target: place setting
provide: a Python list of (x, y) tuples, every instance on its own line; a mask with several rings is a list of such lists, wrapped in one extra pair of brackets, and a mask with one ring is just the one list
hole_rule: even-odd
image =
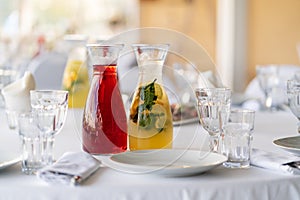
[(55, 161), (53, 154), (55, 136), (61, 130), (67, 116), (68, 102), (68, 92), (61, 90), (35, 90), (35, 80), (31, 73), (27, 71), (23, 77), (2, 88), (2, 92), (5, 102), (5, 108), (7, 125), (10, 130), (19, 136), (19, 143), (14, 142), (9, 146), (3, 144), (3, 148), (9, 147), (10, 148), (1, 150), (1, 161), (0, 165), (1, 169), (8, 167), (21, 162), (21, 169), (24, 174), (36, 174), (38, 169), (51, 164)]
[[(296, 79), (288, 80), (287, 83), (287, 95), (288, 99), (289, 107), (291, 111), (298, 120), (300, 116), (300, 80), (297, 80), (297, 74), (295, 74)], [(274, 144), (280, 148), (286, 151), (295, 155), (300, 156), (300, 136), (293, 136), (289, 137), (279, 138), (273, 141)], [(299, 123), (298, 121), (297, 128), (298, 133), (300, 133), (300, 130)]]

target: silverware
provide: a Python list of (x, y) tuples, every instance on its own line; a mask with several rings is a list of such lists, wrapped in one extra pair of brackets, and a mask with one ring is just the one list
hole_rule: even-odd
[(293, 174), (298, 175), (300, 175), (300, 161), (291, 161), (293, 162), (289, 162), (281, 165), (283, 166), (287, 169), (286, 170)]

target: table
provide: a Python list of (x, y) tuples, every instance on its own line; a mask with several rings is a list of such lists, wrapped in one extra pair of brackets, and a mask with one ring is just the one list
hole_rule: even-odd
[[(282, 174), (259, 168), (253, 167), (246, 169), (228, 169), (220, 166), (206, 173), (195, 176), (175, 178), (160, 177), (149, 174), (143, 175), (135, 175), (122, 173), (105, 167), (99, 169), (96, 173), (80, 186), (54, 185), (49, 185), (41, 181), (37, 177), (23, 174), (20, 170), (20, 163), (0, 171), (0, 199), (20, 199), (24, 200), (45, 199), (87, 199), (91, 200), (96, 199), (128, 199), (132, 200), (139, 199), (226, 199), (300, 199), (300, 176)], [(289, 112), (276, 112), (272, 113), (264, 112), (258, 112), (256, 115), (253, 147), (274, 152), (281, 154), (286, 154), (286, 152), (273, 145), (272, 142), (275, 138), (297, 135), (297, 119)], [(61, 133), (56, 136), (55, 157), (57, 158), (67, 151), (81, 151), (81, 133), (80, 131), (82, 110), (69, 110), (65, 125)], [(174, 128), (174, 148), (185, 148), (198, 149), (205, 144), (204, 140), (206, 136), (200, 126), (196, 123)], [(4, 113), (0, 113), (0, 125), (1, 129), (0, 138), (1, 149), (15, 147), (18, 140), (16, 132), (9, 130), (6, 124)]]

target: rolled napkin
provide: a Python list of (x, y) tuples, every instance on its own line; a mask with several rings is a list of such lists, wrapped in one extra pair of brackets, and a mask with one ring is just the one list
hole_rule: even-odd
[(300, 158), (292, 155), (279, 155), (275, 153), (267, 152), (262, 150), (256, 149), (252, 149), (251, 160), (251, 165), (258, 167), (269, 169), (273, 171), (283, 173), (296, 175), (300, 175)]
[(2, 93), (5, 100), (6, 109), (15, 111), (20, 112), (27, 112), (31, 110), (30, 97), (30, 90), (34, 90), (35, 88), (35, 80), (31, 72), (27, 71), (26, 71), (23, 77), (8, 85), (2, 89)]
[(35, 88), (35, 80), (32, 74), (28, 71), (26, 71), (23, 77), (8, 85), (1, 90), (3, 96), (5, 101), (5, 108), (9, 127), (14, 130), (17, 126), (17, 118), (18, 114), (24, 112), (28, 112), (31, 110), (30, 97), (30, 90), (34, 90)]
[(38, 171), (37, 176), (41, 179), (48, 183), (63, 184), (72, 185), (76, 185), (80, 183), (85, 180), (100, 167), (100, 161), (99, 161), (89, 154), (84, 152), (68, 152), (63, 154), (63, 156), (52, 165), (45, 167)]

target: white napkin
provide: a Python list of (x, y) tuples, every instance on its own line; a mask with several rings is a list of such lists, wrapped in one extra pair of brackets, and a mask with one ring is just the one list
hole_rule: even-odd
[(293, 174), (296, 175), (300, 175), (300, 162), (298, 163), (296, 162), (300, 160), (300, 158), (292, 155), (279, 155), (275, 153), (267, 152), (262, 150), (256, 149), (252, 149), (251, 160), (251, 165), (258, 167), (264, 168), (283, 173)]
[(1, 90), (2, 93), (5, 100), (6, 109), (8, 110), (20, 112), (27, 112), (31, 110), (30, 97), (30, 90), (34, 90), (35, 88), (35, 80), (31, 72), (27, 71), (26, 71), (23, 77), (8, 85)]
[(38, 171), (37, 176), (46, 182), (51, 183), (61, 183), (71, 185), (76, 185), (85, 180), (100, 167), (100, 161), (99, 161), (89, 154), (84, 152), (67, 152), (58, 160), (54, 164), (50, 166), (45, 167)]

